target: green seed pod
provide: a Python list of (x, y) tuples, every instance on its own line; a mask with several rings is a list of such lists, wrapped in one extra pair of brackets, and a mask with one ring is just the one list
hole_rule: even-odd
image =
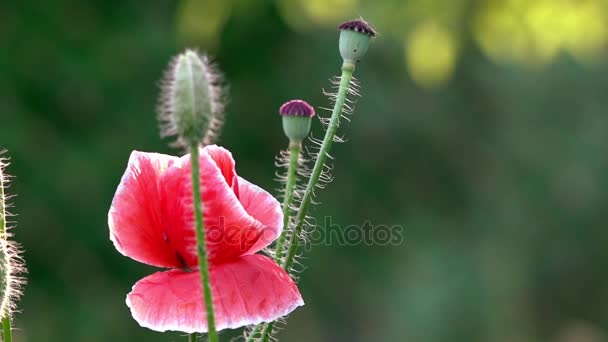
[(161, 125), (161, 136), (177, 136), (176, 146), (185, 147), (193, 143), (200, 143), (209, 144), (213, 142), (219, 133), (223, 119), (225, 92), (222, 75), (206, 56), (201, 56), (193, 50), (186, 50), (185, 52), (175, 57), (166, 73), (162, 88), (162, 92), (158, 112)]
[(285, 134), (290, 140), (293, 143), (300, 144), (303, 140), (309, 134), (311, 126), (311, 119), (315, 114), (314, 108), (306, 102), (302, 100), (291, 100), (281, 106), (278, 113), (282, 116), (283, 126)]
[(20, 297), (22, 292), (21, 289), (26, 280), (21, 276), (25, 271), (22, 258), (20, 256), (20, 252), (17, 244), (8, 239), (12, 236), (9, 232), (10, 225), (7, 217), (11, 216), (7, 212), (7, 196), (5, 193), (8, 181), (8, 177), (5, 173), (5, 169), (8, 164), (5, 158), (0, 158), (0, 320), (11, 319), (12, 313), (15, 308), (15, 303)]
[(362, 20), (354, 20), (342, 23), (339, 27), (340, 33), (339, 46), (340, 52), (344, 62), (354, 64), (360, 61), (360, 60), (366, 53), (369, 47), (372, 37), (375, 37), (376, 33), (374, 29), (366, 22)]

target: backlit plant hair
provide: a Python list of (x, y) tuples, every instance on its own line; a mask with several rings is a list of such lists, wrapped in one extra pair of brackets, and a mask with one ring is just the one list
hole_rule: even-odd
[[(282, 171), (277, 172), (278, 182), (284, 186), (279, 190), (283, 199), (282, 205), (284, 230), (277, 240), (274, 250), (266, 251), (272, 255), (278, 263), (282, 264), (287, 250), (285, 242), (290, 240), (293, 232), (294, 219), (306, 187), (300, 181), (310, 177), (310, 171), (307, 165), (308, 160), (304, 157), (303, 142), (310, 132), (312, 119), (316, 114), (314, 108), (304, 100), (297, 99), (286, 102), (279, 108), (284, 132), (289, 141), (287, 149), (281, 151), (277, 158), (276, 166)], [(247, 341), (253, 341), (261, 338), (263, 333), (270, 335), (272, 327), (272, 325), (263, 324), (255, 326), (249, 331), (245, 331)], [(269, 325), (271, 330), (263, 330), (268, 329)]]
[(293, 216), (297, 209), (296, 205), (299, 201), (304, 190), (303, 186), (298, 184), (298, 178), (308, 177), (309, 173), (305, 164), (305, 160), (302, 155), (302, 141), (308, 136), (311, 126), (311, 120), (315, 115), (315, 109), (305, 101), (301, 100), (291, 100), (282, 105), (279, 110), (279, 113), (282, 117), (283, 129), (285, 134), (289, 140), (288, 148), (281, 152), (276, 163), (277, 167), (286, 169), (285, 175), (279, 175), (279, 182), (285, 185), (282, 191), (283, 201), (284, 229), (276, 244), (274, 252), (275, 260), (281, 262), (285, 255), (285, 241), (290, 239), (291, 230), (290, 229)]
[(9, 231), (13, 227), (14, 223), (9, 220), (10, 215), (7, 210), (9, 196), (5, 193), (8, 186), (9, 177), (5, 172), (8, 165), (8, 160), (1, 156), (5, 153), (0, 151), (0, 319), (2, 326), (2, 342), (12, 342), (12, 318), (16, 308), (16, 301), (20, 298), (25, 281), (24, 273), (26, 272), (23, 260), (20, 255), (20, 249), (17, 243), (9, 239), (13, 236)]
[[(307, 184), (301, 195), (296, 187), (290, 190), (288, 185), (285, 191), (292, 191), (295, 195), (285, 193), (285, 198), (294, 197), (298, 199), (299, 204), (295, 218), (289, 220), (289, 226), (285, 228), (285, 236), (289, 236), (285, 244), (279, 239), (274, 255), (280, 260), (283, 268), (294, 277), (294, 266), (295, 258), (300, 242), (304, 238), (305, 227), (311, 227), (312, 218), (306, 215), (315, 195), (315, 189), (322, 188), (333, 179), (330, 172), (332, 167), (326, 162), (333, 142), (343, 142), (343, 139), (336, 135), (341, 119), (349, 120), (348, 116), (353, 113), (353, 101), (348, 99), (348, 95), (360, 97), (359, 86), (353, 78), (355, 67), (365, 55), (372, 39), (376, 36), (376, 32), (368, 23), (361, 19), (344, 22), (338, 27), (340, 32), (339, 49), (343, 61), (341, 69), (341, 76), (333, 79), (332, 83), (337, 92), (324, 92), (333, 104), (330, 117), (320, 119), (326, 131), (323, 140), (309, 138), (313, 145), (310, 153), (313, 157), (314, 165), (309, 175)], [(270, 323), (256, 326), (247, 336), (247, 341), (259, 340), (266, 342), (271, 340), (275, 321)], [(289, 177), (286, 182), (289, 186)]]
[(341, 55), (343, 60), (341, 77), (335, 78), (332, 82), (337, 89), (336, 93), (324, 92), (333, 104), (332, 115), (328, 118), (320, 119), (326, 130), (324, 138), (320, 141), (311, 137), (314, 164), (295, 219), (294, 233), (291, 237), (283, 264), (286, 270), (291, 271), (297, 250), (302, 229), (306, 222), (308, 210), (314, 196), (314, 188), (323, 188), (332, 178), (329, 172), (332, 168), (326, 163), (333, 142), (341, 142), (345, 141), (336, 134), (342, 118), (348, 121), (347, 115), (353, 115), (353, 101), (348, 99), (347, 95), (360, 96), (359, 85), (353, 79), (353, 74), (356, 65), (367, 52), (371, 40), (376, 34), (375, 30), (367, 23), (361, 19), (345, 22), (339, 26), (340, 34), (339, 46)]
[(191, 142), (196, 141), (204, 145), (213, 144), (220, 135), (224, 119), (225, 106), (227, 99), (227, 90), (223, 75), (215, 64), (211, 62), (208, 56), (199, 54), (197, 51), (188, 49), (183, 53), (174, 57), (169, 66), (161, 83), (162, 89), (158, 107), (158, 114), (161, 137), (175, 137), (174, 146), (188, 149)]

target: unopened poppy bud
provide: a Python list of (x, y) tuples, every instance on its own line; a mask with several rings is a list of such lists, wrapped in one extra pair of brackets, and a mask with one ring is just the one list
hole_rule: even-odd
[(309, 134), (311, 126), (311, 119), (315, 114), (315, 109), (305, 101), (301, 100), (291, 100), (282, 105), (279, 110), (279, 113), (282, 117), (284, 133), (293, 143), (301, 143), (304, 138)]
[(193, 50), (187, 50), (175, 58), (166, 72), (159, 109), (159, 117), (161, 124), (161, 136), (177, 136), (177, 145), (184, 146), (201, 142), (218, 129), (216, 120), (223, 110), (223, 102), (224, 98), (222, 76), (205, 56), (201, 56)]
[(376, 31), (366, 22), (361, 19), (343, 22), (339, 27), (340, 32), (339, 47), (342, 58), (345, 62), (354, 64), (360, 61), (360, 60), (366, 53), (369, 47), (371, 39), (376, 36)]

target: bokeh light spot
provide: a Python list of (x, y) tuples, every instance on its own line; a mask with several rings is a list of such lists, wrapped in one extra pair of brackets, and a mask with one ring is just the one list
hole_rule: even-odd
[(473, 35), (486, 55), (491, 59), (498, 62), (514, 62), (533, 66), (549, 64), (561, 52), (569, 53), (581, 62), (588, 62), (597, 57), (608, 41), (608, 26), (604, 25), (608, 19), (606, 2), (599, 0), (583, 0), (579, 1), (565, 0), (539, 0), (535, 1), (509, 0), (501, 2), (490, 2), (481, 8), (472, 26)]
[(178, 7), (177, 12), (177, 23), (179, 36), (187, 42), (192, 42), (207, 48), (215, 44), (218, 35), (230, 13), (231, 5), (230, 1), (220, 0), (183, 0)]
[(457, 44), (455, 36), (443, 26), (434, 21), (429, 21), (419, 25), (410, 33), (405, 42), (406, 63), (410, 74), (413, 80), (419, 85), (426, 88), (436, 88), (446, 83), (453, 72), (457, 57)]
[(358, 0), (300, 0), (300, 3), (305, 13), (316, 23), (330, 25), (335, 25), (337, 21), (348, 19), (343, 16), (354, 14), (358, 4)]

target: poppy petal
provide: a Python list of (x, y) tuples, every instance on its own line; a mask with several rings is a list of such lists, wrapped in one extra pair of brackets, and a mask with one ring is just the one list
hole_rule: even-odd
[[(191, 188), (191, 168), (189, 155), (180, 158), (151, 153), (133, 152), (127, 169), (115, 196), (109, 215), (110, 238), (121, 253), (141, 262), (162, 267), (194, 268), (198, 264)], [(234, 159), (226, 149), (213, 145), (200, 149), (201, 191), (204, 206), (203, 210), (209, 258), (212, 263), (236, 258), (242, 255), (255, 253), (271, 243), (282, 231), (282, 214), (279, 202), (267, 192), (236, 175)]]
[[(237, 176), (234, 167), (234, 160), (229, 150), (213, 145), (201, 149), (200, 157), (201, 177), (201, 193), (204, 207), (203, 211), (209, 258), (213, 262), (219, 262), (236, 258), (245, 254), (250, 254), (266, 246), (279, 235), (282, 227), (282, 214), (279, 202), (262, 189)], [(190, 165), (189, 156), (184, 156), (181, 161), (184, 172), (184, 177), (190, 177)], [(187, 217), (192, 217), (190, 205), (182, 216)], [(195, 242), (190, 247), (190, 251), (195, 251)], [(186, 184), (191, 184), (189, 180), (184, 180)]]
[(240, 196), (240, 201), (246, 211), (254, 218), (264, 226), (264, 232), (256, 242), (245, 254), (253, 254), (268, 246), (281, 234), (283, 227), (283, 213), (280, 205), (276, 199), (270, 194), (261, 188), (238, 176), (238, 185)]
[(159, 181), (162, 174), (175, 163), (179, 161), (179, 158), (155, 153), (148, 153), (133, 151), (129, 159), (128, 165), (113, 200), (108, 216), (108, 222), (110, 230), (110, 238), (119, 252), (138, 261), (155, 266), (164, 267), (181, 267), (180, 261), (174, 250), (167, 245), (163, 238), (162, 198), (160, 190)]
[[(216, 326), (218, 330), (233, 328), (273, 321), (288, 314), (304, 303), (295, 284), (286, 272), (271, 259), (261, 255), (247, 255), (226, 263), (211, 265), (210, 270), (211, 283), (214, 299)], [(142, 326), (156, 331), (207, 332), (207, 324), (201, 291), (200, 276), (199, 272), (185, 272), (178, 269), (150, 275), (135, 284), (126, 301), (134, 319)]]
[(216, 145), (210, 145), (204, 148), (205, 152), (210, 156), (212, 161), (216, 164), (230, 188), (233, 188), (235, 180), (236, 175), (235, 166), (235, 162), (233, 158), (231, 153), (227, 150), (223, 148)]

